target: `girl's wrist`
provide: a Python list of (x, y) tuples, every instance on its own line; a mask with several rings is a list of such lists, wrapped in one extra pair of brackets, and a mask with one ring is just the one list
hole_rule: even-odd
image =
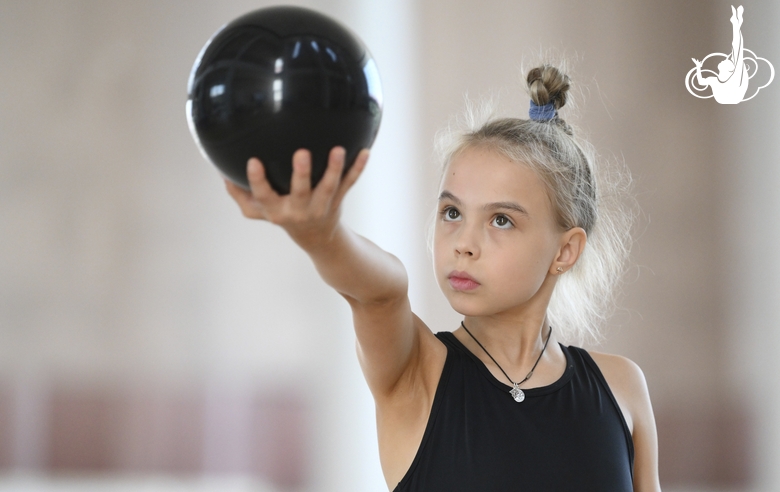
[(297, 231), (287, 230), (288, 233), (298, 246), (311, 256), (317, 256), (326, 251), (332, 251), (332, 245), (337, 235), (342, 231), (343, 227), (339, 219), (336, 219), (334, 224), (318, 228), (305, 227)]

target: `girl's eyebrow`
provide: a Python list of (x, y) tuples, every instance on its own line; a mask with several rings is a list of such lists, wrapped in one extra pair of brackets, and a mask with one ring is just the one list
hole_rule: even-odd
[(438, 200), (441, 201), (445, 200), (449, 200), (453, 202), (458, 205), (461, 205), (461, 201), (454, 195), (450, 192), (445, 190), (440, 195)]
[[(511, 210), (527, 217), (529, 214), (525, 208), (514, 202), (495, 202), (484, 205), (483, 209), (488, 210), (493, 210), (500, 209)], [(439, 195), (439, 201), (448, 200), (458, 205), (462, 204), (460, 200), (450, 192), (445, 190)]]
[(485, 210), (506, 209), (514, 211), (524, 216), (528, 217), (529, 215), (526, 209), (520, 205), (514, 202), (496, 202), (488, 204), (483, 207)]

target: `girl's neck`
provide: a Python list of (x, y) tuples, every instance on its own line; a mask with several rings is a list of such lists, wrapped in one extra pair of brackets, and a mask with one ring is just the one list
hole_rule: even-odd
[[(540, 316), (510, 317), (473, 317), (467, 316), (463, 319), (465, 325), (471, 333), (493, 357), (500, 361), (504, 361), (514, 366), (523, 366), (536, 360), (550, 332), (550, 324), (545, 315)], [(463, 333), (464, 337), (459, 337), (462, 342), (465, 337), (472, 338), (467, 333)], [(549, 343), (554, 345), (554, 334)], [(482, 351), (478, 344), (476, 350)]]

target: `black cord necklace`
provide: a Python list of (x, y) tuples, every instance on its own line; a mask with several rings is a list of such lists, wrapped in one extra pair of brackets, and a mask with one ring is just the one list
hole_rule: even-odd
[(550, 325), (550, 330), (541, 352), (531, 370), (523, 380), (518, 382), (514, 382), (489, 353), (485, 348), (474, 336), (468, 329), (462, 320), (461, 325), (472, 338), (483, 350), (513, 385), (513, 389), (510, 390), (510, 394), (517, 403), (522, 402), (525, 398), (525, 394), (518, 386), (531, 378), (546, 349), (552, 333), (552, 328)]

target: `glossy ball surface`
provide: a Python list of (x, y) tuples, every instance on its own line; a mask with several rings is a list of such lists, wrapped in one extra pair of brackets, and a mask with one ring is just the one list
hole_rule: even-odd
[(372, 145), (378, 130), (382, 113), (382, 93), (376, 64), (363, 43), (345, 27), (323, 14), (299, 7), (282, 6), (256, 10), (236, 19), (217, 31), (202, 49), (190, 73), (186, 109), (190, 130), (201, 151), (229, 180), (248, 189), (246, 170), (248, 158), (257, 157), (263, 162), (270, 184), (280, 194), (288, 194), (292, 172), (291, 158), (296, 149), (305, 148), (312, 152), (312, 187), (320, 180), (326, 168), (329, 151), (335, 146), (342, 146), (347, 150), (345, 172), (354, 161), (359, 151)]

